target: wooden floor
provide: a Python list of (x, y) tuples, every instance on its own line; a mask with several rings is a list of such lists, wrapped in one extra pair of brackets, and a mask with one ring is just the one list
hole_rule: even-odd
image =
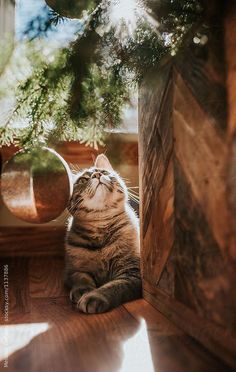
[[(8, 264), (9, 292), (9, 321), (5, 324), (1, 316), (0, 339), (0, 354), (1, 360), (0, 370), (4, 369), (4, 360), (8, 365), (8, 371), (29, 372), (71, 372), (75, 371), (84, 372), (111, 372), (119, 371), (136, 372), (140, 371), (145, 372), (155, 371), (162, 372), (205, 372), (230, 371), (221, 362), (211, 355), (192, 339), (187, 336), (160, 314), (149, 304), (141, 299), (124, 305), (110, 312), (99, 315), (87, 315), (79, 313), (73, 308), (68, 300), (68, 296), (62, 285), (63, 258), (1, 258), (0, 262), (1, 266), (1, 277), (3, 273), (3, 266)], [(3, 288), (1, 284), (1, 310), (3, 310)]]

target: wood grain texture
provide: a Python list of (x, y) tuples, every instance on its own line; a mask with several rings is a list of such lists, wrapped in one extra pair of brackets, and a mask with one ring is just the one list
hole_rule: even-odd
[[(146, 216), (141, 221), (141, 236), (146, 249), (142, 255), (142, 266), (143, 276), (151, 278), (158, 283), (171, 249), (173, 242), (173, 172), (172, 159), (173, 143), (172, 128), (170, 124), (172, 120), (172, 82), (171, 78), (172, 64), (167, 64), (157, 72), (153, 72), (147, 77), (147, 81), (141, 90), (142, 101), (140, 103), (140, 166), (142, 194), (141, 206), (142, 210), (141, 216)], [(156, 79), (156, 85), (152, 84)], [(149, 244), (151, 238), (153, 244)]]
[[(28, 271), (28, 260), (25, 258), (15, 258), (13, 261), (9, 258), (2, 258), (1, 256), (0, 260), (1, 278), (0, 282), (1, 286), (1, 296), (0, 300), (1, 310), (1, 314), (2, 316), (5, 302), (4, 296), (5, 292), (3, 289), (3, 274), (4, 266), (6, 265), (8, 269), (7, 279), (8, 289), (7, 293), (8, 305), (8, 313), (9, 319), (27, 314), (30, 312), (29, 282)], [(4, 324), (4, 320), (1, 315), (0, 324)]]
[(223, 358), (228, 365), (235, 369), (236, 367), (236, 357), (235, 353), (236, 347), (236, 334), (221, 327), (217, 326), (213, 323), (208, 321), (203, 317), (201, 317), (180, 302), (169, 296), (162, 290), (145, 281), (143, 284), (144, 290), (144, 298), (153, 305), (170, 320), (179, 326), (182, 330), (208, 348), (212, 353), (216, 355), (221, 359)]
[[(126, 163), (130, 165), (137, 165), (138, 155), (138, 151), (137, 134), (114, 134), (109, 135), (105, 142), (105, 146), (99, 146), (98, 150), (80, 143), (76, 142), (64, 142), (57, 146), (57, 150), (63, 157), (68, 163), (76, 164), (84, 166), (84, 164), (92, 164), (96, 156), (100, 153), (105, 153), (114, 164), (121, 162)], [(116, 148), (116, 152), (114, 152), (114, 147)]]
[[(171, 121), (172, 113), (171, 107), (172, 103), (170, 95), (172, 91), (171, 76), (172, 68), (172, 64), (168, 64), (163, 67), (160, 74), (156, 72), (152, 72), (147, 78), (147, 83), (141, 89), (140, 94), (142, 97), (142, 104), (140, 101), (140, 120), (139, 124), (140, 134), (140, 161), (141, 159), (140, 168), (142, 176), (142, 191), (145, 196), (142, 204), (143, 212), (146, 217), (142, 227), (144, 236), (145, 235), (152, 211), (152, 198), (157, 195), (161, 187), (161, 182), (153, 187), (156, 179), (163, 180), (171, 156), (173, 144), (171, 126), (167, 124)], [(153, 182), (143, 182), (146, 179), (152, 179)], [(155, 86), (153, 82), (157, 82)], [(165, 105), (165, 111), (163, 108)]]
[[(105, 142), (105, 146), (99, 146), (98, 150), (84, 144), (80, 143), (77, 141), (65, 141), (55, 145), (50, 145), (70, 164), (78, 164), (78, 166), (83, 166), (86, 164), (92, 164), (95, 158), (99, 153), (103, 153), (105, 152), (112, 162), (118, 163), (122, 162), (126, 163), (130, 165), (137, 165), (138, 161), (138, 151), (137, 134), (131, 134), (113, 133), (108, 136)], [(13, 156), (20, 149), (12, 144), (11, 146), (3, 146), (0, 150), (3, 163), (4, 162)], [(114, 154), (114, 145), (116, 147), (116, 151)]]
[[(223, 3), (217, 0), (212, 0), (203, 4), (205, 8), (202, 25), (196, 25), (186, 37), (181, 49), (172, 62), (172, 67), (168, 70), (171, 62), (160, 68), (157, 76), (153, 75), (152, 84), (148, 78), (140, 89), (140, 172), (142, 195), (141, 222), (142, 264), (142, 272), (144, 280), (144, 297), (182, 328), (226, 362), (235, 368), (236, 296), (235, 284), (236, 280), (236, 190), (235, 186), (236, 174), (236, 137), (234, 129), (235, 117), (234, 101), (236, 85), (234, 50), (236, 31), (234, 24), (236, 12), (236, 1)], [(193, 39), (197, 35), (203, 37), (204, 42), (194, 43)], [(169, 162), (164, 154), (170, 154)], [(160, 131), (161, 125), (165, 126), (164, 131)], [(172, 203), (171, 209), (167, 208), (168, 203)], [(166, 212), (170, 212), (166, 220)]]
[(66, 296), (66, 292), (63, 283), (63, 279), (64, 261), (57, 257), (43, 258), (29, 258), (29, 290), (31, 298), (45, 298), (43, 297), (51, 298), (55, 297)]
[[(225, 180), (226, 168), (227, 146), (224, 140), (219, 136), (210, 119), (201, 108), (179, 74), (177, 73), (175, 79), (175, 86), (173, 118), (174, 122), (175, 154), (181, 165), (191, 186), (193, 194), (201, 206), (206, 216), (206, 218), (222, 251), (226, 248), (226, 242), (228, 231), (228, 214), (226, 202), (226, 185)], [(220, 209), (221, 213), (217, 213)]]
[(236, 62), (235, 64), (236, 56), (236, 6), (231, 0), (226, 1), (224, 22), (225, 48), (226, 70), (226, 83), (228, 99), (228, 139), (229, 153), (227, 161), (228, 167), (227, 176), (227, 200), (231, 215), (229, 222), (230, 228), (230, 253), (236, 262), (236, 238), (235, 234), (236, 228), (236, 189), (235, 185), (236, 179), (236, 108), (235, 104), (236, 98)]
[[(210, 371), (215, 372), (220, 370), (220, 368), (227, 370), (228, 368), (221, 363), (220, 360), (214, 358), (197, 342), (177, 327), (159, 312), (147, 302), (142, 300), (140, 300), (124, 304), (124, 306), (133, 317), (140, 322), (140, 318), (144, 325), (145, 324), (148, 335), (154, 368), (155, 371), (183, 371), (183, 360), (188, 361), (188, 369), (193, 372), (206, 371)], [(181, 356), (178, 354), (181, 349)]]
[[(229, 144), (229, 151), (227, 161), (227, 165), (226, 182), (227, 186), (226, 193), (226, 200), (230, 216), (229, 221), (229, 254), (232, 258), (235, 264), (234, 271), (236, 270), (236, 233), (235, 235), (236, 227), (236, 186), (235, 188), (236, 180), (236, 130), (231, 138)], [(236, 79), (235, 82), (236, 85)]]
[(175, 245), (172, 250), (171, 257), (175, 275), (175, 298), (195, 310), (197, 314), (229, 329), (236, 330), (235, 325), (235, 314), (236, 308), (232, 294), (234, 291), (233, 277), (230, 269), (230, 263), (227, 258), (223, 256), (212, 231), (206, 219), (203, 208), (193, 196), (191, 186), (188, 182), (182, 169), (176, 158), (175, 163), (175, 215), (176, 219), (175, 224)]
[(224, 47), (225, 53), (226, 75), (226, 81), (228, 104), (228, 130), (229, 138), (235, 133), (236, 129), (236, 108), (235, 104), (236, 100), (236, 92), (235, 88), (236, 74), (236, 37), (235, 39), (236, 31), (236, 8), (234, 3), (230, 0), (226, 0), (225, 3), (224, 31)]
[(139, 325), (122, 307), (111, 312), (100, 316), (88, 316), (78, 313), (72, 309), (66, 299), (62, 300), (56, 300), (53, 302), (46, 299), (35, 299), (33, 302), (34, 315), (33, 320), (37, 323), (45, 323), (49, 325), (49, 329), (33, 338), (27, 346), (11, 355), (9, 359), (9, 365), (12, 371), (32, 372), (35, 371), (79, 371), (83, 372), (98, 371), (117, 371), (121, 367), (123, 354), (122, 343), (134, 335)]
[[(224, 9), (224, 5), (221, 1), (215, 0), (210, 0), (203, 3), (204, 11), (204, 20), (190, 31), (186, 38), (184, 43), (175, 60), (175, 67), (180, 73), (182, 77), (194, 96), (197, 102), (208, 116), (218, 132), (218, 134), (223, 136), (227, 128), (227, 93), (225, 85), (225, 60), (223, 51), (224, 47), (223, 19)], [(197, 36), (205, 38), (205, 42), (195, 43), (193, 38)]]
[(0, 227), (0, 257), (19, 256), (31, 257), (32, 255), (40, 257), (45, 256), (64, 256), (64, 245), (65, 229), (58, 227)]
[[(205, 350), (144, 300), (133, 301), (104, 314), (94, 315), (82, 314), (72, 307), (67, 296), (61, 296), (61, 290), (57, 284), (59, 276), (63, 276), (63, 258), (53, 259), (53, 268), (50, 272), (50, 260), (46, 258), (37, 259), (36, 258), (16, 258), (7, 259), (9, 266), (17, 268), (18, 275), (20, 266), (23, 270), (20, 277), (9, 270), (9, 277), (13, 291), (10, 295), (10, 301), (15, 304), (10, 315), (9, 322), (4, 325), (10, 327), (8, 331), (9, 342), (8, 369), (12, 372), (48, 372), (54, 370), (60, 372), (116, 372), (120, 371), (171, 372), (186, 372), (190, 370), (194, 372), (205, 372), (230, 371), (227, 367)], [(22, 311), (22, 304), (18, 299), (27, 296), (28, 300), (28, 311)], [(18, 284), (21, 278), (24, 286)], [(0, 369), (4, 366), (0, 360)]]

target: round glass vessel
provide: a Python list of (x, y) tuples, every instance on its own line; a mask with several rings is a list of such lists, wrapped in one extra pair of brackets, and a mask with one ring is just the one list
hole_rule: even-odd
[(44, 223), (56, 219), (66, 208), (72, 192), (72, 186), (71, 173), (67, 164), (63, 158), (53, 150), (45, 147), (37, 147), (32, 149), (22, 150), (17, 153), (10, 159), (4, 165), (1, 177), (1, 192), (3, 201), (12, 214), (21, 219), (27, 222), (34, 223)]

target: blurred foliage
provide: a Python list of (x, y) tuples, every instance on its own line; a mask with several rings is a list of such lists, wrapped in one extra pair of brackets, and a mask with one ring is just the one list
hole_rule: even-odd
[[(45, 6), (44, 12), (33, 18), (26, 26), (24, 33), (29, 38), (26, 42), (27, 56), (30, 68), (30, 73), (19, 80), (16, 91), (16, 100), (13, 112), (8, 118), (6, 123), (0, 128), (0, 144), (7, 144), (18, 141), (24, 146), (35, 144), (38, 140), (47, 142), (65, 140), (79, 140), (95, 147), (103, 142), (105, 129), (117, 127), (121, 123), (123, 105), (128, 102), (134, 90), (142, 80), (147, 70), (158, 65), (161, 59), (166, 55), (174, 55), (177, 51), (184, 36), (191, 26), (200, 19), (202, 10), (198, 1), (194, 0), (185, 1), (179, 0), (149, 1), (147, 5), (139, 3), (139, 11), (134, 10), (134, 16), (128, 19), (126, 13), (122, 19), (112, 19), (112, 6), (116, 6), (117, 0), (104, 0), (100, 2), (86, 1), (87, 7), (83, 12), (75, 7), (76, 0), (67, 3), (67, 8), (56, 6), (51, 10)], [(42, 40), (43, 35), (54, 28), (68, 16), (75, 17), (80, 14), (80, 20), (74, 41), (67, 47), (52, 48), (49, 53), (45, 53), (45, 48), (51, 48), (46, 39)], [(14, 128), (14, 121), (23, 119), (27, 122), (27, 126)], [(58, 0), (52, 4), (62, 4)]]
[(29, 37), (31, 40), (40, 36), (40, 35), (44, 35), (51, 31), (60, 23), (65, 21), (64, 17), (61, 16), (56, 12), (52, 10), (45, 4), (40, 10), (40, 12), (35, 16), (31, 18), (29, 22), (25, 25), (24, 34), (24, 35)]
[(0, 56), (1, 54), (0, 63), (0, 76), (4, 71), (5, 67), (6, 67), (11, 55), (13, 48), (13, 41), (11, 36), (10, 35), (6, 35), (5, 37), (0, 40)]
[(50, 173), (59, 173), (65, 174), (65, 168), (59, 157), (51, 150), (39, 145), (32, 148), (27, 148), (18, 152), (11, 161), (11, 167), (17, 169), (26, 169), (30, 168), (30, 172), (33, 174), (38, 174), (43, 173), (41, 174)]

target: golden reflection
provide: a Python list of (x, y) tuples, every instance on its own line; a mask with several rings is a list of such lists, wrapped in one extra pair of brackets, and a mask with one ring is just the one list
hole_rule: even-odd
[(48, 222), (58, 217), (65, 209), (71, 195), (72, 189), (72, 184), (70, 170), (63, 158), (52, 149), (36, 147), (28, 150), (21, 151), (14, 155), (4, 166), (1, 178), (1, 190), (3, 201), (12, 214), (25, 221), (33, 223), (41, 223)]

